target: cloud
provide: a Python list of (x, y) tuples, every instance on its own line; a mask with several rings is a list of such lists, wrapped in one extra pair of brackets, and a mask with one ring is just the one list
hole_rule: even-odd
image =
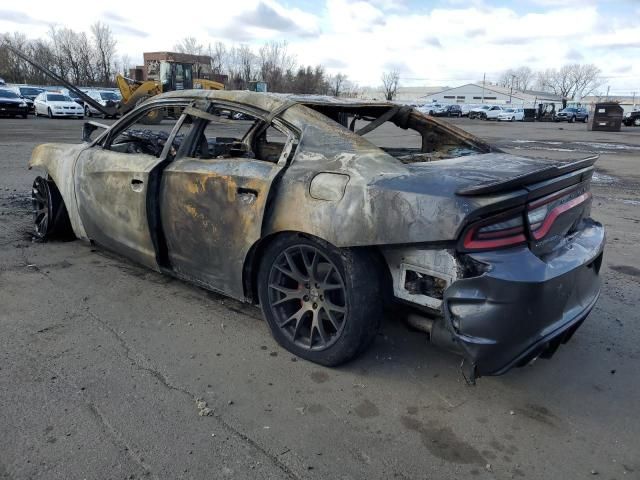
[(111, 28), (114, 33), (117, 34), (133, 36), (143, 38), (149, 36), (149, 33), (138, 29), (130, 25), (130, 21), (116, 13), (109, 11), (104, 11), (102, 14), (102, 18)]
[[(312, 16), (297, 9), (292, 9), (288, 12), (278, 4), (260, 1), (255, 7), (233, 17), (228, 25), (222, 29), (226, 37), (239, 41), (247, 41), (260, 38), (264, 30), (278, 34), (293, 35), (299, 37), (314, 37), (320, 35), (320, 30)], [(215, 34), (215, 28), (210, 28), (211, 35)]]
[(18, 24), (29, 25), (29, 24), (33, 25), (47, 23), (40, 20), (35, 19), (29, 15), (25, 13), (11, 10), (0, 9), (0, 21), (5, 21)]
[(439, 48), (443, 48), (443, 47), (439, 39), (435, 37), (429, 37), (425, 39), (426, 44), (430, 45), (431, 46)]
[(579, 62), (585, 59), (582, 53), (575, 49), (570, 49), (565, 56), (565, 57), (568, 61), (575, 62)]
[(472, 29), (467, 31), (463, 34), (468, 38), (473, 38), (485, 35), (487, 31), (483, 28), (474, 28)]

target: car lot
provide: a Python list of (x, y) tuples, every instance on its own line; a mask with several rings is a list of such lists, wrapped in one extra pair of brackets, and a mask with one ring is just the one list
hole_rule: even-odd
[[(639, 205), (637, 160), (640, 153), (640, 129), (624, 128), (621, 133), (588, 132), (582, 124), (477, 122), (462, 118), (451, 121), (513, 153), (554, 158), (602, 153), (594, 186), (594, 217), (606, 225), (609, 238), (605, 257), (603, 294), (593, 313), (569, 344), (561, 348), (552, 361), (541, 361), (502, 377), (480, 379), (476, 387), (467, 386), (458, 370), (458, 358), (428, 346), (420, 333), (410, 333), (390, 315), (374, 345), (363, 357), (336, 370), (297, 360), (276, 345), (256, 309), (148, 271), (112, 255), (78, 242), (38, 244), (30, 240), (29, 188), (35, 173), (25, 170), (32, 147), (43, 141), (80, 142), (81, 120), (0, 120), (0, 246), (0, 314), (2, 351), (0, 421), (6, 434), (0, 437), (0, 478), (103, 478), (106, 471), (112, 478), (219, 478), (587, 478), (595, 472), (605, 478), (632, 478), (640, 472), (637, 407), (640, 397), (640, 381), (636, 370), (640, 353), (640, 334), (635, 307), (640, 299)], [(375, 131), (370, 137), (401, 145), (411, 139), (393, 132)], [(197, 400), (205, 401), (214, 415), (199, 415), (207, 412)]]

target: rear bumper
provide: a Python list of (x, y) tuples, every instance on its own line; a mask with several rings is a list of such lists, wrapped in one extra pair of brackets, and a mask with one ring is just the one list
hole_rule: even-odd
[(589, 220), (589, 225), (550, 258), (542, 259), (536, 256), (526, 247), (479, 253), (470, 255), (472, 259), (488, 266), (488, 272), (476, 277), (457, 280), (446, 290), (443, 305), (444, 321), (447, 338), (474, 368), (477, 375), (501, 375), (516, 366), (520, 366), (539, 356), (547, 357), (553, 354), (558, 345), (567, 341), (593, 308), (600, 291), (599, 273), (605, 240), (604, 228), (599, 224)]

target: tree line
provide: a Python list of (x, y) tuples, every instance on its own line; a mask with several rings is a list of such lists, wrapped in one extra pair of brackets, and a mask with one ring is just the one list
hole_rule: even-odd
[(128, 69), (128, 57), (116, 55), (116, 40), (109, 26), (97, 21), (90, 28), (90, 35), (67, 28), (50, 27), (47, 38), (31, 40), (19, 31), (12, 34), (0, 34), (0, 73), (7, 82), (43, 85), (49, 85), (56, 82), (38, 69), (26, 62), (4, 47), (5, 43), (19, 50), (37, 62), (73, 84), (84, 86), (110, 86), (114, 84), (116, 72)]
[(554, 94), (560, 96), (565, 104), (569, 100), (579, 99), (592, 94), (604, 84), (600, 69), (594, 64), (576, 64), (567, 64), (557, 69), (548, 69), (536, 72), (527, 66), (506, 70), (502, 73), (497, 83), (500, 86), (522, 91), (534, 89)]

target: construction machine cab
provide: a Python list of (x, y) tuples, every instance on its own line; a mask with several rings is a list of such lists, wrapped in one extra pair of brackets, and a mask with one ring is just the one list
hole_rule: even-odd
[(193, 64), (171, 62), (162, 60), (160, 63), (160, 77), (159, 79), (161, 86), (163, 92), (178, 90), (185, 90), (193, 88)]

